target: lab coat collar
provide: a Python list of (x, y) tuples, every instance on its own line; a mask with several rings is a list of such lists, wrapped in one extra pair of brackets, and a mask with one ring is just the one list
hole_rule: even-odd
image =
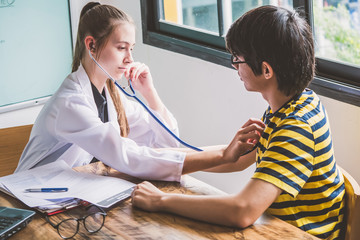
[[(94, 98), (91, 85), (91, 82), (82, 64), (81, 63), (78, 69), (75, 73), (76, 77), (77, 78), (82, 89), (91, 106), (95, 113), (97, 113), (98, 112), (96, 104)], [(111, 123), (117, 130), (120, 134), (120, 129), (117, 120), (117, 113), (115, 107), (108, 89), (106, 85), (105, 86), (105, 92), (107, 101), (108, 109), (108, 119)]]
[(97, 107), (94, 98), (91, 86), (91, 83), (89, 78), (85, 70), (82, 65), (81, 63), (78, 69), (75, 73), (76, 79), (78, 80), (81, 87), (86, 97), (92, 108), (96, 113), (97, 111)]
[(107, 102), (109, 122), (116, 122), (117, 124), (117, 113), (112, 99), (108, 89), (106, 85), (105, 86), (105, 91)]

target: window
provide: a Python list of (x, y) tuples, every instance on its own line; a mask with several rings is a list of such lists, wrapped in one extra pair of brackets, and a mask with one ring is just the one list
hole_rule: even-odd
[(360, 3), (356, 0), (345, 1), (336, 1), (322, 0), (314, 2), (314, 29), (317, 46), (316, 52), (318, 57), (346, 64), (356, 65), (355, 66), (360, 68)]
[(316, 53), (318, 64), (319, 75), (326, 77), (338, 79), (343, 82), (360, 87), (360, 14), (360, 1), (356, 0), (316, 0), (313, 4), (313, 29), (316, 46)]
[(315, 42), (317, 63), (317, 75), (311, 85), (319, 94), (356, 105), (360, 106), (360, 0), (237, 0), (141, 0), (142, 8), (144, 42), (148, 44), (196, 57), (230, 67), (229, 56), (225, 49), (225, 42), (224, 37), (232, 22), (250, 9), (263, 5), (272, 5), (295, 9), (302, 15), (306, 17), (313, 30)]

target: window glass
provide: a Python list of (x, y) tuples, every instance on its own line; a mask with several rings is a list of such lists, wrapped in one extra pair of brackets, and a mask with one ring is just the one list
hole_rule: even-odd
[[(223, 13), (224, 19), (224, 24), (226, 31), (230, 28), (232, 22), (233, 22), (245, 13), (251, 9), (261, 6), (266, 5), (271, 5), (280, 6), (288, 8), (292, 8), (293, 4), (293, 0), (223, 0), (223, 7), (224, 15)], [(227, 4), (228, 1), (231, 4)]]
[(164, 10), (162, 19), (166, 21), (195, 28), (209, 31), (213, 32), (218, 33), (218, 21), (217, 0), (162, 0)]
[(250, 10), (251, 9), (264, 5), (269, 5), (280, 6), (288, 8), (292, 8), (293, 4), (293, 0), (231, 0), (231, 4), (232, 12), (231, 17), (232, 15), (232, 21), (234, 21), (246, 12)]
[[(178, 24), (218, 33), (219, 31), (219, 25), (217, 0), (162, 0), (163, 10), (162, 20)], [(269, 5), (281, 6), (289, 8), (292, 8), (293, 4), (293, 0), (223, 0), (221, 8), (223, 12), (222, 14), (223, 18), (220, 22), (223, 22), (225, 30), (228, 30), (232, 22), (249, 10), (263, 5)]]
[(360, 66), (360, 0), (315, 0), (313, 4), (316, 51), (316, 56), (330, 60)]

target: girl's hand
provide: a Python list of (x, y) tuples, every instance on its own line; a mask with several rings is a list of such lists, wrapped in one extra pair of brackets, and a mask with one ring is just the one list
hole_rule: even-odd
[(154, 89), (152, 77), (148, 66), (143, 63), (137, 62), (132, 62), (127, 68), (124, 74), (125, 78), (131, 80), (133, 88), (138, 91), (143, 95)]
[(132, 193), (132, 202), (133, 206), (140, 208), (147, 211), (153, 212), (161, 210), (161, 204), (162, 196), (163, 198), (166, 194), (157, 188), (152, 184), (149, 182), (145, 181), (137, 185)]
[(236, 134), (232, 141), (224, 151), (223, 156), (225, 162), (235, 162), (244, 154), (248, 151), (250, 151), (255, 147), (258, 142), (265, 127), (265, 124), (261, 120), (255, 119), (249, 119)]

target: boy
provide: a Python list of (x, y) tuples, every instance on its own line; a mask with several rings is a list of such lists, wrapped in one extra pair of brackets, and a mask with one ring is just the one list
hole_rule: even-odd
[(231, 61), (247, 90), (259, 92), (270, 105), (262, 119), (266, 126), (261, 136), (256, 153), (254, 151), (239, 159), (236, 163), (224, 164), (209, 170), (216, 171), (242, 170), (256, 161), (256, 170), (252, 178), (242, 192), (227, 196), (190, 196), (163, 193), (148, 182), (142, 183), (134, 190), (132, 198), (134, 206), (150, 211), (166, 211), (209, 222), (244, 228), (254, 223), (265, 211), (320, 238), (327, 239), (339, 239), (343, 228), (344, 204), (344, 186), (342, 174), (336, 167), (333, 151), (330, 131), (325, 110), (314, 92), (306, 88), (313, 78), (315, 69), (314, 45), (311, 31), (306, 21), (298, 16), (296, 12), (279, 7), (264, 6), (249, 11), (233, 23), (226, 36), (227, 49), (232, 55)]

